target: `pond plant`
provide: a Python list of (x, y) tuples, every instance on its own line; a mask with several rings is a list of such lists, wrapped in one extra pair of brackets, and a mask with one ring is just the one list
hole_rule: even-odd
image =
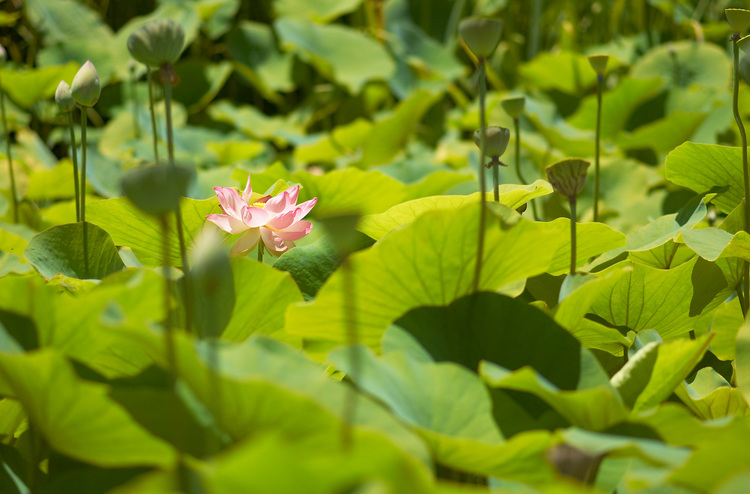
[[(563, 1), (512, 2), (227, 0), (102, 2), (28, 0), (5, 3), (0, 28), (5, 50), (0, 85), (8, 167), (0, 169), (0, 493), (341, 493), (434, 494), (511, 492), (724, 494), (746, 491), (750, 479), (750, 326), (747, 321), (749, 255), (745, 85), (750, 11), (725, 8), (733, 2)], [(505, 167), (510, 139), (514, 138), (514, 167)]]

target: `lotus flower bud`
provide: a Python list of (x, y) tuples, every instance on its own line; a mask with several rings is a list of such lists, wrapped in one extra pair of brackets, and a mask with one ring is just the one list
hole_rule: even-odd
[(737, 36), (744, 31), (746, 31), (750, 26), (750, 11), (745, 9), (729, 8), (731, 9), (725, 9), (725, 14), (728, 22), (733, 32)]
[(609, 56), (605, 54), (597, 54), (588, 56), (589, 63), (598, 76), (604, 75), (608, 62)]
[(65, 113), (69, 112), (75, 109), (76, 104), (71, 92), (70, 86), (63, 80), (59, 84), (55, 94), (55, 100), (57, 105), (62, 112)]
[(478, 57), (487, 58), (494, 52), (500, 41), (502, 24), (499, 20), (475, 17), (471, 17), (461, 21), (459, 25), (459, 30), (460, 36), (472, 52)]
[[(509, 141), (510, 135), (509, 129), (503, 127), (493, 126), (485, 128), (485, 151), (488, 156), (493, 157), (498, 157), (503, 155), (507, 147)], [(481, 131), (477, 130), (474, 134), (473, 138), (476, 145), (481, 148)]]
[(505, 112), (511, 117), (515, 120), (519, 118), (523, 113), (525, 105), (525, 97), (517, 97), (503, 100), (501, 104)]
[(134, 31), (127, 40), (128, 49), (133, 57), (138, 61), (150, 67), (158, 67), (163, 63), (175, 64), (183, 51), (185, 40), (185, 34), (180, 24), (168, 19), (159, 19), (147, 23)]
[(1, 44), (0, 46), (0, 64), (5, 62), (7, 58), (7, 55), (5, 50), (3, 46)]
[(100, 81), (96, 70), (90, 59), (80, 68), (74, 78), (70, 88), (72, 96), (77, 104), (84, 107), (93, 107), (97, 102), (101, 93)]
[(579, 159), (567, 159), (551, 165), (546, 168), (547, 179), (558, 192), (570, 199), (576, 198), (581, 192), (585, 184), (587, 174), (587, 170), (590, 165), (587, 161)]

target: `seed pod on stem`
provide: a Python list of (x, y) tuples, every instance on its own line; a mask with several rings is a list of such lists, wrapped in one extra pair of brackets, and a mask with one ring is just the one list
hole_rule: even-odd
[(577, 219), (576, 208), (576, 203), (577, 197), (581, 192), (585, 184), (589, 162), (579, 159), (567, 159), (547, 167), (546, 172), (548, 180), (557, 191), (568, 198), (570, 206), (571, 238), (571, 252), (570, 275), (575, 274), (576, 268), (576, 223)]

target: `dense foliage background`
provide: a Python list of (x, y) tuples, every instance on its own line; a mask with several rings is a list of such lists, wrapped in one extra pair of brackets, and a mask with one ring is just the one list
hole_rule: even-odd
[[(269, 492), (371, 493), (532, 492), (746, 492), (750, 483), (750, 335), (737, 294), (743, 263), (750, 260), (750, 238), (745, 228), (740, 139), (732, 114), (732, 61), (725, 7), (750, 7), (746, 2), (657, 0), (457, 0), (177, 0), (145, 1), (6, 0), (0, 4), (0, 40), (9, 58), (0, 68), (20, 204), (21, 221), (14, 224), (5, 152), (0, 180), (0, 492)], [(180, 82), (174, 87), (175, 159), (197, 173), (180, 210), (197, 282), (192, 317), (188, 324), (182, 262), (174, 230), (163, 252), (160, 225), (120, 196), (123, 175), (154, 162), (146, 69), (130, 59), (127, 36), (151, 19), (177, 20), (186, 32), (186, 48), (175, 68)], [(317, 197), (313, 232), (280, 258), (224, 257), (236, 236), (226, 235), (215, 269), (200, 246), (206, 215), (221, 212), (213, 187), (243, 187), (249, 173), (255, 191), (273, 193), (300, 183), (300, 201)], [(474, 57), (458, 39), (457, 23), (471, 14), (498, 17), (504, 24), (501, 44), (488, 62), (488, 124), (514, 128), (500, 101), (524, 95), (526, 111), (520, 120), (520, 178), (515, 169), (515, 133), (502, 159), (500, 204), (491, 205), (479, 292), (472, 287), (478, 231), (478, 151), (472, 139), (479, 117)], [(70, 83), (81, 64), (91, 59), (103, 84), (100, 102), (88, 112), (88, 219), (95, 248), (85, 252), (77, 236), (39, 234), (76, 221), (66, 119), (52, 100), (60, 79)], [(603, 103), (600, 222), (593, 223), (590, 182), (578, 201), (578, 275), (566, 276), (570, 256), (568, 202), (545, 181), (545, 167), (570, 156), (593, 160), (597, 78), (585, 55), (610, 54)], [(164, 95), (155, 85), (159, 156), (167, 156)], [(739, 94), (740, 115), (750, 114), (750, 91), (743, 81)], [(176, 323), (174, 339), (164, 337), (165, 305)], [(352, 212), (360, 215), (355, 228), (341, 226)]]

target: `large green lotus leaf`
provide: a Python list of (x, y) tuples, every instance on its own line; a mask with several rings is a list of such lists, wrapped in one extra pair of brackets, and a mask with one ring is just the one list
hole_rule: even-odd
[(363, 0), (321, 0), (314, 2), (309, 2), (305, 0), (273, 0), (273, 10), (277, 17), (297, 18), (310, 19), (317, 22), (326, 23), (331, 21), (342, 15), (352, 12), (358, 8)]
[[(646, 329), (655, 329), (665, 340), (690, 332), (695, 321), (690, 318), (710, 308), (715, 294), (724, 287), (715, 285), (716, 276), (723, 278), (719, 269), (718, 275), (710, 269), (705, 269), (708, 264), (698, 263), (697, 258), (667, 271), (629, 262), (619, 263), (606, 271), (611, 271), (625, 269), (626, 271), (609, 290), (601, 292), (592, 305), (591, 312), (613, 325), (626, 327), (637, 332)], [(699, 280), (694, 287), (694, 279)]]
[(672, 85), (685, 88), (693, 84), (713, 88), (720, 91), (726, 91), (731, 83), (732, 66), (726, 51), (711, 43), (704, 43), (689, 41), (678, 41), (654, 48), (636, 62), (633, 66), (631, 72), (631, 78), (647, 78), (660, 77)]
[[(42, 276), (49, 279), (58, 274), (81, 279), (101, 279), (108, 275), (125, 268), (117, 249), (110, 236), (106, 231), (91, 223), (72, 223), (53, 227), (44, 231), (32, 238), (24, 252), (24, 256), (39, 272)], [(84, 233), (87, 239), (84, 244)]]
[(729, 213), (739, 204), (743, 197), (743, 178), (741, 152), (741, 148), (686, 142), (672, 151), (666, 158), (666, 178), (673, 183), (689, 188), (699, 193), (704, 193), (713, 187), (730, 187), (727, 191), (715, 197), (712, 201), (725, 213)]
[[(737, 257), (720, 257), (714, 263), (721, 271), (724, 277), (726, 285), (724, 289), (718, 292), (711, 304), (718, 306), (725, 302), (736, 290), (744, 274), (744, 267), (745, 261)], [(744, 214), (745, 203), (743, 199), (737, 206), (723, 221), (718, 228), (733, 235), (745, 229), (745, 212)]]
[[(438, 169), (429, 172), (415, 181), (411, 182), (407, 181), (406, 189), (406, 199), (408, 200), (443, 194), (458, 185), (462, 184), (475, 180), (474, 176), (468, 173), (461, 173), (442, 169)], [(544, 191), (535, 191), (542, 195)], [(516, 195), (525, 195), (522, 191)], [(513, 185), (507, 185), (509, 188)]]
[[(536, 131), (544, 140), (536, 144), (536, 148), (542, 151), (537, 153), (540, 161), (546, 160), (551, 148), (560, 151), (560, 160), (565, 156), (591, 156), (595, 153), (594, 133), (590, 131), (585, 131), (572, 126), (559, 116), (553, 104), (548, 106), (529, 104), (527, 103), (526, 115)], [(526, 148), (530, 150), (535, 143), (534, 134), (524, 133), (522, 139)]]
[[(583, 267), (589, 259), (609, 251), (614, 250), (625, 245), (626, 240), (623, 234), (602, 223), (595, 223), (578, 223), (576, 229), (577, 250), (576, 267)], [(559, 247), (547, 272), (553, 275), (563, 274), (570, 270), (571, 247), (570, 242), (570, 220), (566, 218), (559, 218), (549, 223), (550, 227), (555, 229), (562, 235), (567, 235), (568, 240)]]
[(669, 477), (669, 481), (699, 492), (709, 492), (730, 475), (746, 469), (750, 461), (750, 451), (747, 447), (750, 437), (750, 430), (746, 418), (735, 417), (705, 422), (701, 421), (686, 407), (667, 403), (649, 413), (640, 415), (636, 420), (652, 428), (669, 444), (690, 448), (691, 453), (688, 459)]
[[(236, 440), (244, 438), (265, 427), (270, 427), (292, 438), (314, 432), (318, 423), (330, 414), (354, 424), (368, 427), (388, 437), (415, 457), (428, 464), (429, 456), (423, 443), (401, 423), (370, 399), (349, 389), (325, 374), (324, 367), (310, 360), (300, 352), (280, 342), (264, 337), (254, 337), (241, 344), (215, 344), (211, 342), (197, 342), (180, 332), (175, 339), (175, 352), (181, 378), (213, 416), (217, 426)], [(168, 368), (168, 356), (163, 335), (140, 329), (126, 331), (125, 336), (136, 342), (163, 368)], [(353, 415), (349, 416), (347, 411), (353, 403)]]
[(633, 251), (628, 254), (628, 258), (640, 264), (660, 269), (670, 269), (690, 260), (695, 257), (695, 252), (683, 244), (679, 244), (669, 239), (667, 243), (646, 251)]
[(282, 329), (284, 325), (284, 315), (287, 305), (304, 300), (299, 289), (290, 275), (264, 264), (245, 258), (233, 258), (231, 262), (236, 296), (236, 300), (230, 322), (221, 338), (230, 341), (243, 341), (253, 334), (272, 334)]
[(743, 231), (738, 232), (734, 235), (718, 228), (709, 227), (682, 232), (682, 238), (686, 245), (703, 258), (709, 261), (715, 261), (720, 258), (731, 257), (735, 257), (750, 261), (750, 235)]
[[(151, 267), (161, 266), (162, 262), (162, 249), (161, 228), (158, 221), (141, 212), (125, 198), (115, 198), (88, 204), (86, 219), (107, 231), (117, 245), (130, 247), (143, 265)], [(205, 217), (209, 214), (222, 212), (217, 197), (204, 200), (196, 200), (185, 198), (181, 201), (182, 218), (186, 244), (190, 246), (194, 238), (206, 222)], [(178, 239), (175, 230), (175, 218), (171, 213), (168, 217), (168, 256), (166, 261), (169, 266), (180, 266), (181, 262)]]
[(646, 225), (628, 234), (625, 249), (630, 252), (637, 251), (649, 251), (670, 241), (675, 239), (682, 233), (695, 227), (706, 217), (707, 209), (701, 197), (697, 197), (687, 203), (678, 213), (662, 216), (652, 221)]
[(638, 395), (633, 406), (633, 411), (636, 412), (655, 407), (668, 398), (671, 393), (679, 386), (701, 359), (708, 348), (710, 338), (707, 334), (694, 340), (684, 338), (676, 339), (659, 345), (657, 356), (646, 385)]
[[(352, 254), (349, 259), (352, 277), (350, 290), (345, 275), (340, 269), (330, 277), (320, 290), (314, 303), (290, 306), (285, 327), (288, 332), (306, 338), (347, 341), (349, 323), (355, 327), (359, 341), (375, 346), (379, 345), (382, 334), (389, 324), (412, 308), (427, 305), (445, 305), (472, 291), (479, 221), (477, 205), (469, 205), (457, 210), (428, 213), (418, 218), (414, 223), (392, 233), (369, 249)], [(562, 240), (561, 235), (547, 226), (520, 219), (514, 225), (492, 218), (487, 221), (482, 275), (478, 289), (494, 291), (540, 273), (546, 269)], [(354, 320), (347, 320), (349, 309), (355, 316)]]
[(29, 199), (37, 201), (44, 200), (67, 199), (74, 197), (74, 179), (72, 162), (68, 159), (64, 159), (52, 169), (44, 169), (36, 170), (29, 175), (29, 181), (25, 196)]
[(651, 149), (660, 155), (668, 152), (693, 137), (708, 116), (704, 113), (676, 111), (671, 113), (666, 117), (640, 127), (628, 135), (621, 136), (618, 140), (618, 144), (622, 150), (639, 149)]
[(353, 29), (340, 25), (319, 25), (305, 19), (280, 18), (274, 22), (274, 27), (280, 39), (282, 48), (287, 51), (293, 51), (305, 60), (313, 65), (324, 75), (343, 85), (352, 93), (358, 93), (367, 81), (374, 80), (388, 80), (395, 70), (395, 64), (386, 50), (373, 39)]
[[(468, 295), (455, 301), (446, 307), (416, 307), (394, 323), (407, 331), (438, 361), (453, 361), (475, 371), (483, 359), (511, 370), (516, 370), (529, 365), (560, 389), (569, 390), (577, 389), (581, 376), (582, 349), (580, 343), (546, 314), (522, 301), (494, 293), (482, 292), (475, 295)], [(607, 383), (608, 379), (602, 374), (601, 383)]]
[(321, 162), (327, 162), (334, 163), (339, 158), (353, 154), (364, 142), (371, 133), (373, 124), (365, 119), (359, 118), (352, 122), (338, 126), (327, 133), (320, 134), (317, 138), (311, 135), (309, 140), (295, 147), (293, 153), (294, 161), (298, 163)]
[[(649, 79), (641, 80), (629, 78), (624, 78), (614, 89), (603, 94), (602, 99), (602, 119), (601, 134), (603, 139), (614, 139), (623, 131), (632, 113), (642, 104), (657, 95), (661, 90), (663, 83), (660, 79)], [(595, 130), (597, 105), (596, 95), (586, 97), (577, 112), (567, 121), (572, 125), (580, 129)], [(593, 72), (589, 67), (586, 72)]]
[(235, 69), (241, 74), (247, 78), (249, 82), (266, 96), (273, 101), (279, 99), (273, 91), (291, 91), (295, 87), (291, 78), (293, 58), (291, 54), (280, 54), (276, 48), (273, 36), (273, 32), (269, 25), (250, 21), (241, 21), (228, 33), (227, 44), (231, 57), (236, 63)]
[(19, 355), (0, 355), (0, 366), (2, 394), (16, 398), (24, 407), (35, 427), (39, 429), (51, 447), (59, 452), (84, 462), (106, 467), (147, 466), (170, 467), (177, 457), (170, 446), (141, 429), (126, 412), (107, 397), (107, 388), (102, 385), (84, 381), (77, 377), (71, 365), (59, 353), (49, 350)]
[(406, 99), (400, 102), (393, 112), (376, 121), (367, 139), (363, 142), (361, 159), (357, 162), (357, 166), (365, 168), (370, 166), (388, 164), (403, 149), (424, 115), (440, 98), (442, 94), (425, 89), (421, 89), (416, 91)]
[(489, 386), (493, 387), (527, 392), (539, 397), (557, 411), (574, 426), (596, 431), (603, 430), (627, 418), (628, 412), (614, 390), (609, 387), (601, 386), (574, 391), (562, 391), (530, 367), (523, 367), (513, 372), (489, 362), (484, 361), (480, 364), (479, 373), (482, 378)]
[(208, 112), (212, 119), (231, 125), (249, 136), (260, 139), (272, 139), (281, 144), (286, 144), (290, 138), (297, 138), (304, 134), (302, 127), (291, 119), (276, 116), (272, 117), (267, 116), (251, 105), (244, 105), (238, 106), (226, 100), (221, 100), (208, 106)]
[(354, 168), (350, 168), (343, 170), (335, 170), (323, 175), (315, 175), (303, 170), (298, 171), (292, 174), (292, 180), (304, 186), (300, 189), (299, 202), (305, 201), (317, 197), (318, 201), (311, 213), (316, 217), (321, 217), (356, 212), (360, 214), (373, 214), (382, 212), (403, 200), (406, 194), (405, 185), (399, 181), (384, 174), (377, 170), (365, 171)]
[(731, 386), (723, 377), (710, 367), (699, 369), (694, 380), (689, 384), (684, 381), (675, 389), (675, 393), (691, 411), (703, 420), (712, 420), (730, 415), (749, 416), (750, 412), (740, 390)]
[[(550, 444), (548, 435), (521, 436), (507, 447), (493, 417), (492, 401), (486, 388), (475, 374), (461, 366), (449, 362), (435, 363), (414, 360), (401, 351), (391, 352), (378, 358), (366, 347), (359, 345), (337, 349), (329, 357), (336, 367), (347, 372), (360, 388), (388, 406), (395, 415), (408, 424), (427, 442), (436, 461), (459, 470), (527, 481), (529, 476), (536, 479), (549, 477), (549, 466), (543, 467), (539, 461), (541, 450)], [(508, 453), (518, 453), (518, 443), (523, 443), (525, 454), (517, 456)], [(537, 470), (533, 474), (523, 462)]]
[(69, 63), (64, 65), (55, 65), (33, 69), (15, 70), (9, 66), (4, 64), (2, 74), (2, 89), (14, 102), (27, 109), (41, 100), (52, 98), (61, 80), (71, 81), (78, 70), (78, 65), (74, 63)]
[(13, 224), (0, 222), (0, 251), (16, 254), (20, 256), (30, 241), (35, 236), (36, 232), (27, 226), (22, 224)]
[(601, 293), (611, 289), (623, 274), (622, 270), (615, 270), (599, 278), (588, 275), (575, 275), (588, 277), (584, 280), (561, 300), (554, 311), (554, 320), (569, 331), (579, 341), (587, 348), (606, 351), (617, 356), (622, 355), (623, 349), (629, 347), (631, 342), (616, 329), (602, 325), (585, 317), (594, 301)]
[(207, 106), (219, 92), (229, 77), (232, 71), (232, 66), (229, 62), (211, 63), (200, 60), (193, 59), (178, 63), (175, 68), (177, 75), (183, 80), (190, 83), (179, 84), (174, 87), (173, 93), (175, 100), (184, 104), (187, 108), (189, 113), (194, 113), (198, 112)]
[(596, 73), (592, 70), (586, 55), (565, 51), (557, 52), (544, 52), (530, 61), (521, 66), (519, 70), (522, 77), (530, 84), (544, 90), (557, 90), (574, 95), (579, 95), (596, 83)]
[(711, 331), (714, 335), (711, 345), (711, 351), (721, 360), (733, 360), (736, 356), (736, 345), (737, 335), (744, 322), (744, 319), (738, 297), (736, 297), (727, 302), (722, 303), (713, 314), (711, 325)]
[[(383, 213), (362, 217), (356, 228), (377, 240), (395, 228), (412, 223), (416, 218), (427, 212), (435, 211), (454, 210), (467, 204), (479, 202), (479, 193), (466, 196), (454, 196), (450, 195), (426, 197), (400, 203), (392, 207)], [(500, 203), (512, 209), (516, 209), (530, 200), (539, 197), (552, 193), (552, 187), (545, 180), (539, 180), (532, 184), (525, 185), (504, 184), (500, 186)], [(488, 201), (492, 195), (488, 193)]]

